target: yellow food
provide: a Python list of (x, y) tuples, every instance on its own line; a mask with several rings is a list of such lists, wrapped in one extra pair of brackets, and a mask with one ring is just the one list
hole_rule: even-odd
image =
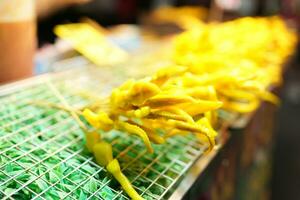
[(107, 166), (107, 169), (115, 178), (121, 185), (124, 190), (128, 195), (131, 199), (136, 200), (141, 200), (145, 199), (141, 197), (134, 189), (129, 181), (126, 177), (121, 171), (119, 163), (115, 158), (114, 160), (110, 162)]
[(97, 143), (93, 146), (93, 153), (96, 159), (96, 162), (100, 165), (104, 167), (106, 167), (107, 171), (111, 173), (114, 177), (120, 184), (129, 197), (134, 200), (141, 200), (145, 199), (141, 197), (135, 190), (132, 186), (128, 179), (126, 177), (121, 171), (120, 166), (118, 160), (113, 158), (112, 148), (111, 144), (102, 141)]
[[(109, 98), (105, 100), (105, 106), (99, 105), (97, 109), (87, 108), (81, 113), (93, 128), (108, 131), (114, 129), (139, 136), (144, 143), (149, 153), (153, 153), (152, 143), (163, 144), (170, 137), (191, 133), (195, 135), (201, 143), (207, 147), (207, 152), (213, 149), (216, 142), (217, 132), (214, 130), (219, 121), (218, 114), (219, 109), (240, 114), (249, 113), (255, 111), (263, 100), (279, 105), (279, 99), (269, 91), (271, 87), (275, 87), (281, 83), (282, 66), (287, 57), (292, 53), (296, 43), (296, 35), (290, 31), (279, 17), (263, 18), (248, 18), (217, 24), (207, 24), (193, 21), (194, 26), (190, 26), (187, 31), (175, 37), (174, 47), (170, 50), (173, 54), (170, 64), (151, 76), (138, 80), (129, 80), (119, 87), (114, 89)], [(142, 199), (132, 187), (126, 177), (121, 173), (118, 161), (112, 157), (111, 148), (109, 144), (100, 141), (100, 136), (92, 132), (86, 134), (88, 149), (94, 153), (97, 163), (106, 167), (120, 183), (129, 196), (134, 199)], [(165, 131), (158, 134), (157, 129)]]
[(94, 146), (98, 143), (99, 143), (101, 139), (100, 134), (96, 133), (98, 132), (92, 131), (94, 132), (85, 132), (86, 142), (87, 149), (88, 149), (92, 154)]
[[(269, 18), (245, 18), (218, 24), (203, 24), (197, 26), (175, 37), (172, 60), (171, 64), (161, 69), (153, 75), (139, 80), (129, 80), (119, 87), (113, 90), (105, 109), (92, 111), (88, 109), (84, 110), (83, 115), (94, 128), (106, 131), (115, 129), (137, 135), (141, 138), (149, 153), (153, 152), (151, 142), (162, 144), (169, 137), (179, 133), (192, 132), (204, 143), (208, 145), (208, 149), (212, 149), (215, 143), (216, 133), (213, 126), (218, 123), (217, 110), (221, 109), (241, 114), (252, 112), (257, 109), (262, 101), (268, 101), (275, 104), (279, 104), (279, 99), (268, 91), (270, 87), (280, 84), (281, 78), (282, 64), (291, 53), (294, 47), (296, 40), (295, 34), (289, 31), (282, 20), (276, 16)], [(160, 135), (154, 131), (158, 128), (164, 129), (165, 133)]]
[(209, 85), (215, 88), (219, 100), (223, 102), (222, 108), (233, 112), (244, 113), (248, 113), (256, 110), (262, 100), (268, 101), (275, 104), (279, 104), (279, 99), (268, 91), (271, 87), (279, 85), (281, 82), (282, 66), (286, 59), (293, 51), (297, 39), (295, 34), (288, 29), (282, 19), (278, 17), (262, 18), (253, 18), (247, 17), (223, 23), (201, 24), (201, 26), (196, 26), (175, 38), (175, 43), (173, 53), (173, 60), (177, 64), (187, 67), (186, 79), (181, 84), (187, 86), (200, 85), (204, 86)]
[[(198, 85), (187, 86), (176, 85), (175, 81), (185, 82), (185, 76), (182, 75), (186, 70), (179, 66), (175, 66), (170, 70), (162, 70), (152, 77), (148, 77), (138, 81), (130, 80), (126, 82), (118, 88), (113, 91), (110, 97), (109, 111), (105, 113), (102, 111), (92, 111), (88, 109), (84, 110), (83, 115), (90, 124), (95, 128), (99, 128), (106, 131), (113, 129), (119, 130), (140, 136), (150, 154), (154, 151), (150, 143), (152, 142), (161, 144), (165, 142), (165, 137), (156, 133), (155, 129), (160, 128), (165, 130), (167, 136), (169, 130), (188, 131), (193, 131), (197, 134), (202, 134), (207, 136), (206, 144), (210, 150), (213, 147), (215, 138), (214, 130), (209, 127), (201, 129), (199, 124), (195, 122), (204, 117), (206, 112), (214, 111), (224, 105), (216, 96), (215, 90), (209, 86), (202, 87), (201, 90), (197, 91)], [(202, 127), (209, 124), (202, 125)]]

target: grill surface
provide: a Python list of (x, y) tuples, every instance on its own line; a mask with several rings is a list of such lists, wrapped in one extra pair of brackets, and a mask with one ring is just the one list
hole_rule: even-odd
[[(78, 95), (78, 91), (85, 89), (91, 90), (101, 94), (107, 94), (114, 87), (123, 81), (126, 77), (117, 71), (101, 69), (101, 71), (84, 68), (63, 73), (30, 80), (22, 83), (0, 88), (0, 199), (128, 199), (127, 195), (123, 192), (118, 183), (101, 167), (96, 164), (91, 154), (87, 153), (84, 144), (84, 134), (68, 112), (61, 110), (31, 105), (27, 104), (32, 101), (41, 100), (60, 104), (61, 102), (49, 85), (52, 84), (64, 97), (72, 107), (79, 108), (88, 104), (88, 100)], [(104, 139), (113, 144), (114, 155), (120, 162), (122, 170), (139, 193), (146, 199), (168, 199), (181, 181), (187, 171), (192, 165), (203, 153), (203, 148), (192, 135), (185, 137), (176, 137), (169, 139), (165, 145), (154, 145), (155, 153), (151, 154), (146, 152), (144, 145), (138, 137), (115, 131), (104, 134)]]

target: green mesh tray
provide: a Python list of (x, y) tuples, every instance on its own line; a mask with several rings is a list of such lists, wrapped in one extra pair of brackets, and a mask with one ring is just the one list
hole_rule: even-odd
[[(96, 164), (91, 154), (86, 151), (84, 144), (84, 135), (73, 118), (65, 111), (28, 105), (28, 102), (35, 100), (43, 100), (55, 103), (61, 103), (49, 86), (49, 83), (53, 84), (64, 96), (68, 103), (74, 107), (81, 107), (90, 102), (75, 94), (81, 89), (89, 89), (94, 90), (98, 88), (98, 93), (107, 93), (118, 82), (106, 84), (107, 79), (115, 74), (106, 75), (88, 70), (74, 70), (73, 72), (69, 72), (58, 75), (51, 75), (0, 88), (0, 199), (126, 199), (130, 198), (123, 192), (119, 185), (106, 170)], [(203, 148), (192, 135), (185, 137), (177, 137), (170, 139), (163, 145), (154, 145), (155, 154), (148, 154), (140, 138), (116, 131), (105, 134), (105, 139), (113, 144), (114, 156), (118, 158), (124, 173), (129, 179), (137, 191), (146, 199), (168, 199), (180, 182), (186, 172), (203, 152)], [(122, 82), (122, 78), (114, 77), (117, 81)]]

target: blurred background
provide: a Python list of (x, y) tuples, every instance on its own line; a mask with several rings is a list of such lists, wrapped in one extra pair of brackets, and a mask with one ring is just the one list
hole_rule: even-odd
[[(54, 41), (54, 35), (52, 31), (55, 25), (63, 23), (77, 22), (84, 17), (87, 17), (96, 21), (103, 26), (109, 26), (119, 24), (141, 24), (143, 25), (149, 16), (150, 12), (161, 7), (170, 6), (199, 6), (210, 9), (210, 12), (206, 20), (227, 20), (243, 16), (266, 16), (278, 14), (284, 15), (288, 19), (293, 19), (295, 23), (299, 22), (299, 16), (296, 15), (299, 13), (299, 1), (295, 0), (267, 0), (263, 1), (257, 0), (218, 0), (214, 1), (206, 0), (93, 0), (86, 2), (86, 0), (75, 0), (72, 4), (72, 0), (66, 0), (65, 4), (60, 1), (61, 6), (49, 6), (49, 3), (38, 3), (39, 22), (38, 27), (39, 41), (39, 45)], [(39, 0), (43, 2), (47, 0)], [(53, 0), (54, 5), (56, 0)]]

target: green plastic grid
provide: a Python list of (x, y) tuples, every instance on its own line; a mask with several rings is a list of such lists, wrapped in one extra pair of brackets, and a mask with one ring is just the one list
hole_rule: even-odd
[[(78, 108), (88, 104), (89, 101), (75, 94), (80, 89), (94, 90), (98, 87), (102, 89), (98, 93), (107, 93), (108, 88), (101, 78), (95, 78), (95, 73), (87, 70), (71, 72), (47, 78), (41, 82), (31, 84), (25, 87), (20, 85), (13, 92), (3, 95), (0, 100), (0, 199), (129, 199), (115, 180), (101, 167), (96, 164), (91, 154), (87, 153), (84, 144), (84, 135), (76, 122), (67, 112), (55, 109), (38, 107), (27, 103), (35, 100), (42, 100), (55, 103), (60, 103), (59, 99), (55, 96), (48, 84), (53, 84), (60, 92), (69, 104)], [(191, 135), (184, 137), (179, 136), (169, 139), (165, 145), (154, 145), (155, 154), (148, 154), (141, 140), (137, 137), (116, 131), (104, 134), (105, 139), (113, 144), (114, 156), (119, 160), (122, 170), (127, 176), (139, 194), (148, 199), (168, 199), (186, 172), (191, 166), (203, 153), (203, 146)]]

